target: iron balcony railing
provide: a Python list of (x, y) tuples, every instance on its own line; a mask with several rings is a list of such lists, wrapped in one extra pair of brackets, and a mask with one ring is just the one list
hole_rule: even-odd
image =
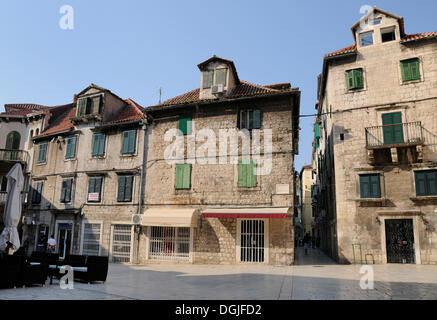
[(7, 161), (26, 162), (27, 160), (27, 152), (23, 150), (14, 150), (4, 149), (0, 149), (0, 161)]
[(366, 135), (366, 146), (368, 149), (387, 148), (399, 146), (419, 145), (424, 143), (423, 132), (421, 122), (412, 122), (410, 123), (404, 123), (370, 127), (365, 129)]

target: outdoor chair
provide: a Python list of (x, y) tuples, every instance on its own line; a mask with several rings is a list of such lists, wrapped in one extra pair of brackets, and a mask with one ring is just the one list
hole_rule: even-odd
[(107, 277), (108, 269), (108, 264), (109, 260), (108, 257), (98, 256), (87, 256), (85, 267), (84, 269), (79, 269), (74, 272), (74, 278), (82, 280), (88, 283), (99, 281), (105, 282)]
[(0, 255), (0, 288), (12, 288), (18, 285), (20, 275), (22, 261), (21, 258), (22, 257), (10, 255), (3, 254), (5, 255)]

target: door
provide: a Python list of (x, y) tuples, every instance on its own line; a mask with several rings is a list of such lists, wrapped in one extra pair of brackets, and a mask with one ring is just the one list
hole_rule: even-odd
[(66, 255), (70, 254), (72, 239), (72, 224), (68, 223), (60, 223), (58, 226), (58, 244), (57, 244), (59, 256), (61, 259), (65, 259)]
[(261, 263), (265, 261), (265, 220), (241, 220), (240, 227), (240, 262), (257, 262)]
[(386, 241), (387, 263), (415, 264), (414, 234), (413, 227), (413, 219), (385, 219)]
[(113, 225), (112, 242), (112, 262), (119, 263), (127, 263), (131, 262), (132, 233), (132, 225)]
[(403, 143), (404, 141), (403, 135), (402, 118), (402, 113), (400, 112), (391, 113), (383, 114), (382, 117), (383, 130), (384, 144), (388, 145), (393, 144)]

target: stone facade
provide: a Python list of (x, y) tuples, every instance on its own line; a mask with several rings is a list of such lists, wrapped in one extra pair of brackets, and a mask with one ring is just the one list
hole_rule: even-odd
[[(355, 38), (359, 39), (362, 32), (373, 31), (374, 39), (373, 45), (362, 47), (359, 41), (352, 52), (325, 56), (324, 71), (320, 79), (317, 125), (321, 127), (320, 148), (314, 148), (313, 165), (318, 174), (315, 200), (318, 204), (318, 216), (319, 230), (323, 234), (322, 246), (333, 258), (343, 263), (365, 262), (388, 263), (390, 246), (386, 229), (391, 219), (412, 220), (413, 226), (411, 231), (414, 235), (414, 263), (437, 264), (437, 234), (435, 230), (437, 223), (435, 215), (436, 196), (419, 197), (416, 193), (415, 175), (417, 171), (437, 169), (437, 59), (437, 42), (435, 38), (407, 41), (408, 35), (403, 34), (403, 20), (396, 16), (376, 8), (370, 13), (382, 19), (380, 24), (367, 26), (362, 29), (354, 26)], [(381, 142), (388, 127), (383, 127), (383, 115), (398, 112), (402, 118), (403, 138), (395, 143)], [(379, 199), (364, 199), (360, 187), (360, 175), (379, 174), (380, 194)], [(405, 82), (402, 76), (401, 61), (418, 57), (421, 79)], [(363, 70), (363, 88), (356, 90), (348, 90), (346, 71), (359, 68)], [(381, 42), (381, 30), (395, 28), (395, 41)], [(379, 141), (379, 145), (374, 144), (375, 139)]]

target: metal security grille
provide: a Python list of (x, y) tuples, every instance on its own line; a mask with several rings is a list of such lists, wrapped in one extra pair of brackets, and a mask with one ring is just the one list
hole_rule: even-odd
[(264, 262), (264, 230), (265, 224), (263, 220), (241, 220), (240, 250), (240, 262)]
[(132, 225), (114, 225), (113, 228), (112, 251), (112, 261), (118, 263), (122, 263), (126, 262), (129, 263), (131, 259), (132, 231)]
[(101, 228), (101, 224), (84, 224), (83, 242), (82, 253), (84, 255), (93, 255), (98, 256), (100, 253), (100, 242)]
[(387, 262), (390, 263), (415, 264), (414, 232), (413, 229), (413, 219), (385, 219), (386, 239)]
[(149, 258), (159, 260), (189, 260), (190, 242), (190, 228), (186, 227), (182, 227), (178, 228), (174, 227), (151, 227), (151, 231), (149, 251)]

